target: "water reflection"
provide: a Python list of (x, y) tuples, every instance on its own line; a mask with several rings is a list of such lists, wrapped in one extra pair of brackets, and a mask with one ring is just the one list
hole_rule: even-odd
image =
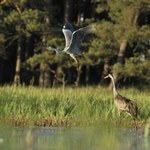
[(0, 149), (6, 150), (11, 149), (19, 150), (21, 149), (30, 150), (34, 149), (39, 150), (49, 149), (50, 150), (91, 150), (126, 150), (146, 150), (150, 149), (150, 136), (147, 137), (149, 138), (144, 139), (143, 129), (138, 129), (138, 132), (133, 129), (122, 129), (107, 127), (82, 127), (66, 128), (44, 127), (37, 127), (23, 128), (19, 127), (11, 128), (7, 128), (1, 127), (0, 132)]

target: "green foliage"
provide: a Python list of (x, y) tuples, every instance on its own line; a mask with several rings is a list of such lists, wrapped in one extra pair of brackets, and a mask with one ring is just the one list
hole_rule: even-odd
[(21, 33), (20, 32), (27, 35), (31, 33), (32, 32), (37, 32), (42, 31), (43, 27), (42, 23), (40, 21), (42, 20), (43, 14), (38, 10), (26, 9), (28, 10), (24, 10), (20, 15), (16, 10), (11, 11), (4, 19), (4, 23), (9, 26), (10, 26), (16, 30), (17, 34)]
[[(7, 46), (1, 48), (2, 54), (8, 48), (14, 50), (14, 44), (17, 44), (18, 41), (23, 41), (21, 42), (25, 44), (20, 46), (25, 47), (30, 37), (43, 35), (46, 27), (47, 29), (47, 24), (45, 24), (45, 12), (41, 10), (40, 11), (40, 6), (37, 7), (38, 4), (41, 4), (37, 2), (36, 7), (31, 7), (33, 3), (33, 1), (23, 0), (21, 1), (15, 0), (11, 1), (7, 1), (0, 7), (1, 9), (0, 13), (2, 17), (0, 29), (1, 30), (3, 31), (3, 36), (0, 37), (4, 37), (3, 39), (1, 38), (3, 41), (0, 40), (0, 44), (2, 41), (2, 43)], [(35, 66), (40, 60), (37, 61), (37, 56), (34, 58), (31, 65), (33, 65), (34, 60), (36, 59), (37, 63), (36, 61)], [(10, 55), (11, 52), (7, 53), (7, 55)], [(39, 46), (39, 42), (37, 45)], [(5, 44), (6, 42), (7, 44), (7, 45)], [(38, 57), (39, 59), (41, 58), (39, 57)], [(34, 46), (33, 44), (32, 47)]]
[(0, 43), (3, 43), (5, 39), (3, 34), (0, 34)]
[[(92, 42), (91, 55), (88, 57), (92, 56), (91, 59), (93, 56), (92, 50), (93, 51), (97, 49), (99, 50), (94, 54), (97, 55), (102, 62), (104, 61), (110, 62), (111, 64), (114, 72), (119, 73), (119, 75), (125, 79), (127, 78), (134, 77), (139, 79), (143, 79), (148, 82), (150, 82), (148, 75), (150, 73), (148, 68), (149, 64), (149, 45), (150, 33), (149, 35), (150, 30), (149, 25), (143, 25), (139, 26), (139, 24), (142, 24), (140, 19), (140, 15), (144, 14), (150, 10), (149, 7), (149, 2), (146, 0), (142, 1), (142, 0), (130, 0), (125, 1), (121, 0), (111, 0), (109, 1), (97, 0), (97, 13), (101, 14), (104, 11), (108, 13), (109, 17), (109, 19), (102, 21), (101, 22), (97, 24), (97, 30), (96, 34), (97, 38), (95, 38)], [(116, 59), (115, 59), (120, 48), (121, 43), (124, 39), (128, 41), (128, 45), (126, 48), (126, 52), (129, 56), (125, 55), (123, 59), (124, 59), (125, 63), (123, 64), (116, 63)], [(144, 56), (144, 60), (140, 60), (142, 56)], [(114, 62), (111, 61), (113, 58)]]
[[(49, 57), (46, 53), (42, 55), (40, 54), (35, 54), (34, 57), (31, 58), (27, 60), (27, 63), (31, 65), (32, 69), (33, 68), (40, 64), (41, 63), (47, 63), (47, 61), (50, 57), (50, 55)], [(51, 58), (50, 60), (52, 60), (52, 55)]]
[(149, 75), (150, 71), (149, 67), (148, 66), (150, 65), (150, 61), (149, 60), (143, 61), (140, 60), (140, 57), (131, 57), (131, 58), (126, 60), (124, 65), (119, 64), (115, 64), (114, 66), (114, 70), (118, 73), (125, 78), (126, 78), (127, 75), (129, 79), (129, 77), (135, 77), (140, 79), (141, 80), (150, 81)]
[(100, 22), (102, 23), (97, 24), (96, 28), (97, 32), (95, 33), (97, 38), (93, 39), (90, 49), (87, 54), (91, 59), (91, 61), (95, 59), (93, 59), (93, 54), (96, 58), (97, 59), (101, 59), (101, 61), (107, 60), (111, 59), (109, 58), (111, 57), (117, 53), (116, 50), (117, 48), (118, 50), (118, 46), (116, 42), (116, 39), (113, 32), (114, 25), (111, 23), (104, 21)]
[[(81, 48), (85, 57), (79, 59), (81, 65), (92, 65), (103, 64), (107, 61), (111, 68), (114, 68), (114, 71), (119, 72), (122, 76), (120, 77), (126, 78), (130, 77), (143, 78), (149, 83), (149, 69), (145, 70), (149, 67), (149, 49), (150, 29), (148, 15), (150, 9), (149, 0), (95, 0), (91, 1), (92, 11), (90, 18), (85, 18), (85, 21), (81, 23), (77, 22), (75, 16), (73, 22), (76, 27), (76, 29), (91, 23), (95, 22), (96, 32), (83, 41)], [(51, 6), (47, 5), (49, 1), (23, 0), (5, 0), (0, 6), (0, 55), (3, 59), (5, 55), (13, 55), (10, 51), (15, 51), (19, 41), (24, 41), (21, 48), (23, 57), (32, 68), (41, 64), (46, 64), (50, 65), (54, 63), (67, 68), (74, 65), (73, 60), (67, 55), (58, 55), (53, 52), (49, 52), (44, 48), (50, 45), (50, 46), (63, 49), (65, 45), (65, 40), (61, 30), (63, 25), (62, 16), (65, 14), (59, 14), (62, 8), (63, 4), (54, 4)], [(127, 41), (126, 55), (124, 57), (124, 64), (117, 64), (117, 55), (123, 40)], [(145, 56), (145, 60), (141, 62), (139, 58), (143, 55)], [(32, 53), (28, 56), (29, 51), (33, 51), (33, 55)], [(32, 43), (30, 40), (31, 36), (33, 38)]]
[[(39, 125), (43, 124), (45, 120), (50, 121), (47, 125), (70, 125), (89, 124), (94, 124), (101, 123), (106, 121), (111, 122), (117, 121), (118, 117), (114, 107), (113, 97), (111, 92), (104, 88), (100, 87), (73, 88), (68, 88), (46, 89), (31, 87), (25, 88), (27, 87), (13, 87), (5, 86), (0, 88), (0, 118), (4, 118), (1, 120), (7, 122), (10, 124), (19, 124), (18, 122), (20, 121), (20, 125), (29, 124), (36, 124), (38, 120)], [(136, 99), (139, 106), (139, 121), (143, 122), (149, 118), (149, 100), (148, 91), (140, 91), (136, 89), (122, 89), (121, 93), (132, 99)], [(121, 118), (125, 124), (129, 119), (128, 115), (124, 115)], [(110, 94), (107, 93), (110, 92)]]
[(41, 31), (43, 30), (43, 26), (45, 26), (40, 22), (44, 19), (41, 18), (44, 16), (43, 13), (38, 10), (27, 9), (29, 10), (25, 10), (21, 16), (21, 18), (26, 25), (26, 30), (29, 32), (34, 32)]

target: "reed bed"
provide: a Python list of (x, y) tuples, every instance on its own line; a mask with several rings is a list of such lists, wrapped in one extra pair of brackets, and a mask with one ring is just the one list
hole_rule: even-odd
[[(60, 88), (39, 88), (30, 86), (28, 87), (3, 86), (2, 86), (0, 89), (0, 123), (18, 126), (38, 125), (39, 126), (66, 126), (87, 125), (104, 123), (105, 122), (112, 123), (112, 125), (116, 125), (116, 123), (120, 118), (118, 117), (114, 107), (112, 91), (107, 88), (102, 87), (98, 86), (92, 87), (84, 87), (74, 88), (70, 87)], [(120, 92), (123, 95), (131, 99), (135, 99), (139, 106), (139, 113), (138, 120), (139, 126), (145, 125), (150, 115), (150, 109), (149, 90), (140, 90), (133, 88), (129, 89), (121, 89)], [(131, 119), (128, 115), (122, 114), (121, 119), (122, 125), (127, 126), (131, 124)]]

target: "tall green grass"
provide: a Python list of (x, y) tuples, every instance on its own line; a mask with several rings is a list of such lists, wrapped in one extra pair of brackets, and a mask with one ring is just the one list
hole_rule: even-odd
[[(90, 124), (94, 124), (103, 122), (107, 121), (112, 123), (119, 119), (115, 110), (114, 105), (112, 92), (109, 89), (97, 86), (95, 87), (87, 87), (73, 88), (69, 87), (63, 88), (48, 88), (48, 89), (32, 87), (20, 87), (8, 86), (0, 87), (0, 121), (1, 123), (17, 125), (38, 125), (47, 126), (45, 125), (52, 126), (69, 125)], [(145, 91), (140, 91), (137, 89), (132, 88), (130, 89), (121, 89), (120, 92), (123, 95), (131, 99), (136, 99), (139, 106), (139, 121), (142, 123), (148, 119), (150, 115), (150, 107), (149, 92), (144, 90)], [(121, 118), (122, 118), (123, 122), (128, 122), (125, 120), (131, 120), (131, 118), (124, 114)]]

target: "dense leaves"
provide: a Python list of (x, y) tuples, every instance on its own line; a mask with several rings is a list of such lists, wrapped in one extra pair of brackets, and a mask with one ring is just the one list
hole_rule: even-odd
[[(57, 68), (63, 68), (61, 74), (66, 83), (72, 83), (76, 82), (98, 84), (102, 82), (103, 84), (103, 76), (111, 71), (119, 76), (120, 81), (131, 81), (125, 79), (138, 79), (139, 82), (146, 81), (142, 83), (150, 83), (150, 79), (149, 76), (150, 72), (149, 68), (150, 64), (150, 4), (149, 0), (93, 0), (88, 0), (76, 2), (72, 0), (60, 1), (48, 0), (42, 1), (30, 0), (2, 0), (0, 3), (0, 48), (0, 83), (13, 82), (13, 78), (16, 74), (21, 76), (20, 82), (24, 83), (29, 82), (22, 74), (25, 72), (30, 80), (37, 76), (36, 71), (38, 71), (38, 77), (44, 79), (51, 78), (50, 74), (43, 75), (43, 72), (52, 68), (54, 74), (58, 80), (59, 72), (57, 75)], [(62, 31), (62, 26), (66, 20), (71, 21), (75, 29), (77, 29), (86, 25), (93, 23), (96, 30), (93, 34), (86, 36), (81, 46), (84, 57), (77, 57), (80, 63), (80, 72), (75, 71), (76, 67), (74, 61), (67, 55), (60, 55), (46, 49), (47, 46), (51, 46), (56, 48), (63, 49), (65, 45), (64, 37)], [(10, 76), (6, 79), (5, 75), (8, 70), (10, 71)], [(51, 83), (46, 83), (46, 85), (53, 85), (54, 79)], [(27, 73), (32, 72), (32, 75)], [(19, 65), (16, 64), (20, 61)], [(10, 62), (12, 65), (9, 66)]]

